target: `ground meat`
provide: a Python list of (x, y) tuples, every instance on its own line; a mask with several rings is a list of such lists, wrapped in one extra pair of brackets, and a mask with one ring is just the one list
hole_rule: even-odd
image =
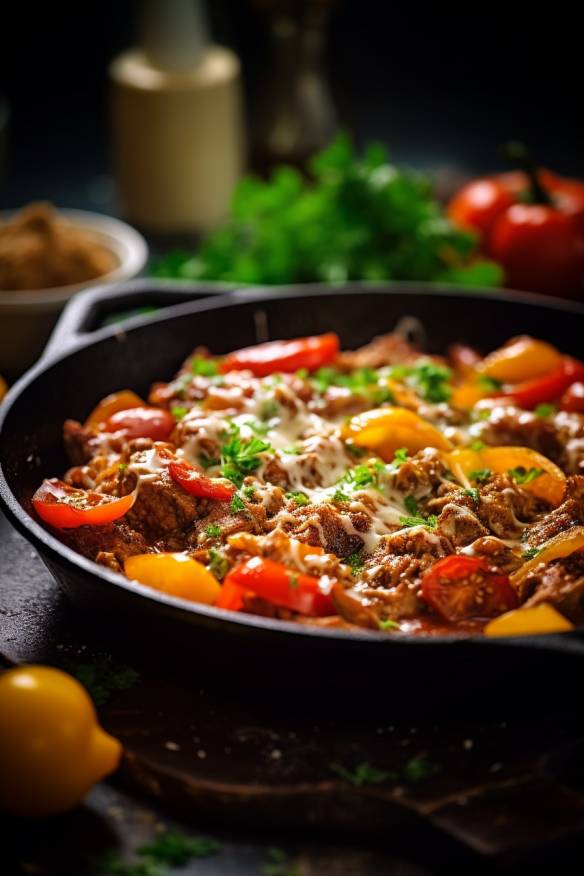
[(525, 528), (525, 524), (536, 519), (538, 515), (550, 508), (526, 490), (522, 490), (510, 476), (498, 474), (491, 477), (485, 485), (480, 488), (480, 500), (478, 508), (478, 515), (482, 523), (496, 535), (502, 538), (517, 538), (521, 536)]
[(332, 505), (324, 504), (316, 506), (305, 506), (297, 509), (291, 513), (292, 522), (283, 523), (284, 529), (292, 536), (305, 543), (323, 547), (327, 552), (335, 554), (339, 557), (344, 558), (361, 549), (364, 543), (358, 532), (366, 532), (370, 526), (370, 518), (365, 512), (345, 512), (341, 517), (341, 512)]
[(567, 479), (565, 502), (529, 527), (526, 532), (526, 543), (530, 546), (536, 547), (544, 543), (556, 535), (575, 526), (584, 524), (584, 476), (573, 476)]
[(525, 607), (531, 607), (546, 603), (550, 603), (555, 606), (565, 615), (578, 625), (584, 623), (584, 551), (578, 551), (563, 559), (550, 563), (539, 571), (535, 570), (524, 582), (524, 591), (531, 594), (525, 603)]
[(375, 338), (368, 344), (354, 351), (345, 351), (338, 354), (335, 365), (343, 370), (351, 370), (357, 368), (378, 368), (403, 362), (416, 355), (414, 347), (400, 334), (386, 334)]
[[(198, 499), (187, 493), (172, 480), (166, 470), (162, 470), (156, 479), (142, 482), (134, 505), (126, 516), (128, 524), (141, 533), (150, 541), (157, 541), (166, 537), (177, 531), (183, 531), (190, 527), (198, 517), (205, 516), (209, 501)], [(228, 503), (220, 503), (227, 507)]]
[(409, 527), (383, 537), (377, 549), (367, 560), (366, 567), (360, 578), (360, 584), (367, 587), (395, 587), (404, 577), (415, 578), (426, 568), (431, 565), (438, 559), (453, 552), (453, 547), (449, 540), (437, 533), (432, 532), (424, 526)]
[[(455, 502), (449, 502), (443, 507), (438, 520), (438, 532), (446, 538), (457, 547), (465, 546), (479, 538), (488, 535), (488, 530), (466, 504), (459, 504)], [(463, 496), (463, 500), (471, 498)]]
[(447, 471), (438, 451), (433, 448), (426, 448), (405, 461), (391, 477), (391, 485), (396, 489), (405, 494), (410, 494), (418, 498), (426, 495), (439, 486)]
[(337, 418), (343, 416), (353, 416), (371, 408), (372, 404), (370, 399), (357, 395), (350, 389), (346, 387), (331, 386), (325, 393), (323, 397), (314, 402), (311, 406), (311, 410), (313, 410), (321, 416), (327, 418)]
[(513, 549), (498, 538), (493, 536), (488, 535), (479, 538), (469, 546), (469, 551), (470, 555), (484, 558), (491, 564), (504, 571), (510, 573), (518, 568), (523, 564), (523, 560)]
[(124, 560), (130, 556), (148, 552), (151, 548), (142, 534), (131, 527), (125, 517), (124, 520), (101, 526), (85, 526), (69, 530), (61, 530), (59, 534), (60, 539), (70, 547), (88, 558), (108, 566), (116, 571), (122, 570)]
[(488, 420), (480, 424), (477, 434), (483, 442), (492, 445), (515, 445), (528, 447), (541, 453), (554, 461), (559, 461), (563, 451), (562, 438), (553, 418), (542, 418), (531, 412), (510, 406), (494, 407)]

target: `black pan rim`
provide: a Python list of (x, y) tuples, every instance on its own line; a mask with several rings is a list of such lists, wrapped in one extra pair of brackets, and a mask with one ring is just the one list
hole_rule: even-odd
[[(354, 642), (371, 649), (399, 645), (403, 647), (442, 645), (456, 647), (464, 644), (485, 647), (535, 648), (539, 650), (557, 650), (559, 644), (581, 636), (582, 627), (570, 632), (513, 637), (457, 636), (440, 635), (418, 636), (403, 634), (389, 636), (373, 631), (352, 631), (325, 629), (257, 616), (230, 612), (164, 594), (90, 561), (62, 543), (31, 516), (22, 506), (9, 486), (0, 459), (0, 504), (15, 527), (42, 553), (48, 554), (56, 564), (65, 564), (72, 569), (88, 574), (127, 592), (131, 597), (156, 603), (173, 612), (205, 617), (226, 627), (255, 629), (267, 635), (289, 634), (329, 642)], [(479, 289), (420, 283), (347, 283), (339, 287), (317, 283), (298, 286), (250, 287), (200, 300), (167, 307), (160, 313), (131, 318), (124, 323), (124, 327), (108, 326), (89, 335), (76, 338), (59, 353), (52, 352), (42, 358), (11, 387), (0, 407), (0, 435), (12, 406), (38, 377), (56, 363), (73, 356), (78, 350), (93, 347), (110, 337), (123, 336), (146, 325), (168, 322), (183, 315), (209, 310), (224, 310), (240, 304), (261, 303), (266, 300), (293, 299), (340, 294), (350, 296), (362, 291), (382, 295), (400, 294), (415, 295), (421, 293), (444, 297), (469, 297), (519, 303), (540, 308), (553, 309), (584, 316), (584, 306), (576, 302), (510, 290)], [(179, 282), (175, 287), (188, 291), (190, 284)], [(84, 294), (96, 296), (102, 290), (102, 286)]]

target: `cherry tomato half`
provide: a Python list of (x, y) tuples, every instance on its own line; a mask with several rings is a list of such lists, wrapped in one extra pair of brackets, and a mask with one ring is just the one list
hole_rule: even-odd
[(136, 496), (135, 492), (122, 497), (117, 497), (106, 494), (74, 488), (64, 482), (57, 479), (45, 480), (33, 496), (32, 504), (40, 518), (55, 528), (76, 528), (86, 525), (104, 525), (122, 517), (128, 512), (134, 503)]
[(104, 431), (109, 432), (123, 431), (128, 439), (147, 438), (157, 441), (166, 441), (175, 427), (176, 421), (169, 411), (161, 408), (143, 406), (119, 411), (110, 416), (104, 423)]
[(207, 477), (185, 461), (169, 463), (169, 472), (172, 479), (188, 493), (197, 497), (204, 497), (221, 501), (226, 501), (231, 499), (236, 490), (235, 484), (223, 480)]
[(439, 615), (449, 621), (456, 621), (476, 617), (489, 617), (498, 615), (517, 607), (518, 603), (517, 594), (510, 584), (508, 576), (497, 569), (492, 567), (482, 558), (453, 555), (440, 560), (427, 570), (422, 577), (422, 598)]
[(560, 408), (565, 411), (571, 412), (584, 413), (584, 382), (581, 381), (577, 381), (570, 386), (564, 393), (561, 398), (560, 404)]
[(251, 370), (255, 376), (264, 377), (276, 372), (290, 373), (302, 369), (313, 371), (331, 362), (339, 351), (340, 345), (338, 336), (332, 332), (324, 335), (287, 340), (276, 341), (245, 348), (227, 355), (220, 369), (225, 373), (231, 370)]

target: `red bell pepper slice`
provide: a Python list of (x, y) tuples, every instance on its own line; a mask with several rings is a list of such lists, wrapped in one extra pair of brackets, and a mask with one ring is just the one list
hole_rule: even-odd
[(33, 506), (40, 518), (51, 526), (64, 529), (76, 528), (87, 525), (104, 525), (122, 517), (130, 510), (136, 498), (136, 492), (120, 497), (75, 488), (57, 479), (44, 480), (42, 485), (35, 493), (32, 500)]
[(215, 604), (219, 607), (232, 609), (240, 600), (242, 605), (244, 592), (250, 592), (274, 604), (308, 616), (318, 617), (337, 614), (332, 598), (321, 590), (319, 578), (296, 572), (277, 562), (259, 557), (254, 557), (231, 570), (225, 579), (221, 593)]
[(339, 338), (334, 332), (317, 336), (312, 336), (290, 340), (281, 340), (253, 346), (236, 351), (228, 355), (220, 366), (223, 373), (233, 370), (251, 370), (256, 377), (264, 377), (276, 372), (292, 373), (300, 369), (312, 371), (329, 364), (336, 356), (340, 348)]
[(494, 397), (506, 397), (512, 400), (519, 406), (526, 409), (533, 409), (539, 404), (552, 402), (560, 398), (567, 388), (577, 381), (584, 380), (584, 363), (565, 355), (560, 366), (547, 374), (515, 385), (502, 393), (495, 393)]
[(508, 575), (490, 566), (484, 558), (456, 555), (452, 555), (438, 561), (423, 573), (421, 595), (424, 600), (435, 612), (448, 621), (456, 621), (476, 617), (487, 617), (499, 615), (517, 607), (518, 603), (517, 593), (510, 584)]
[(219, 501), (227, 501), (232, 498), (236, 490), (235, 485), (226, 481), (207, 477), (200, 472), (186, 461), (174, 461), (169, 463), (169, 473), (173, 480), (187, 492), (193, 496), (213, 499)]

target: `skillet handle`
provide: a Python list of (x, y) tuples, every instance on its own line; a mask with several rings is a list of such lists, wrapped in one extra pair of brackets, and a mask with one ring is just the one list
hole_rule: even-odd
[(239, 289), (235, 284), (217, 283), (188, 283), (177, 281), (149, 280), (139, 279), (131, 281), (99, 286), (77, 294), (68, 302), (54, 328), (43, 353), (43, 359), (63, 352), (80, 340), (86, 338), (111, 323), (122, 322), (124, 312), (127, 318), (148, 315), (153, 311)]

